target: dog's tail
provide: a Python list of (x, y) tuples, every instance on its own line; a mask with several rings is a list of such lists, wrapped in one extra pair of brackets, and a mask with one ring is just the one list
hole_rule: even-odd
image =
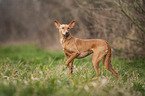
[(108, 69), (109, 67), (110, 64), (111, 66), (111, 47), (110, 46), (106, 41), (108, 49), (107, 52), (106, 56), (104, 56), (104, 60), (105, 61), (104, 64), (105, 62), (104, 66), (105, 64), (105, 69)]

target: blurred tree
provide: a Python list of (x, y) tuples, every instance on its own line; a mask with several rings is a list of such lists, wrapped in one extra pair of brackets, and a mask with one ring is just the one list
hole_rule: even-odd
[[(134, 17), (136, 17), (138, 18), (134, 24), (136, 24), (136, 26), (132, 24), (133, 23), (129, 21), (128, 18), (133, 19), (133, 18), (127, 15), (125, 15), (126, 11), (124, 11), (124, 9), (130, 11), (131, 14), (132, 12), (133, 14), (134, 10), (133, 8), (138, 9), (135, 3), (135, 2), (141, 7), (140, 10), (143, 10), (143, 6), (142, 8), (140, 3), (143, 1), (126, 0), (128, 1), (124, 0), (120, 1), (120, 0), (116, 1), (118, 0), (84, 0), (86, 1), (80, 0), (75, 0), (78, 5), (82, 11), (83, 9), (86, 14), (81, 16), (87, 16), (87, 21), (86, 25), (90, 31), (90, 37), (94, 38), (97, 37), (105, 39), (112, 44), (113, 49), (116, 54), (122, 54), (123, 58), (132, 57), (139, 57), (144, 55), (145, 53), (144, 51), (143, 51), (145, 47), (144, 44), (145, 40), (145, 36), (142, 31), (144, 30), (144, 16), (142, 16), (136, 13), (131, 15)], [(126, 6), (125, 8), (123, 5), (124, 3)], [(140, 28), (138, 30), (138, 27), (142, 27)], [(136, 12), (139, 12), (137, 9)], [(138, 24), (135, 23), (139, 22), (138, 23)], [(120, 9), (121, 7), (121, 11)]]
[(144, 42), (145, 40), (144, 31), (145, 26), (144, 21), (145, 20), (144, 15), (144, 10), (145, 0), (126, 0), (128, 1), (122, 0), (82, 0), (0, 0), (0, 44), (14, 44), (26, 42), (27, 43), (34, 43), (44, 48), (58, 49), (62, 48), (59, 42), (59, 38), (58, 31), (54, 25), (54, 20), (57, 20), (61, 23), (68, 23), (72, 21), (72, 20), (76, 20), (76, 25), (71, 33), (75, 36), (79, 38), (99, 38), (107, 40), (112, 46), (114, 55), (118, 55), (126, 58), (134, 56), (138, 57), (144, 55)]
[[(145, 49), (145, 1), (143, 0), (127, 0), (129, 1), (124, 0), (120, 0), (117, 2), (116, 3), (119, 7), (124, 15), (133, 23), (131, 24), (133, 24), (140, 30), (135, 31), (136, 35), (136, 38), (132, 38), (134, 39), (127, 37), (129, 38), (125, 37), (123, 37), (130, 40), (134, 42), (140, 47), (142, 47), (142, 49)], [(144, 51), (143, 54), (145, 55)]]

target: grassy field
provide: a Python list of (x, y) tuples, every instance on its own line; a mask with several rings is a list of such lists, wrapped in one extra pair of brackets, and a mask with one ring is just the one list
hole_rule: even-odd
[(66, 57), (65, 59), (64, 55), (62, 51), (47, 51), (36, 47), (31, 45), (22, 45), (20, 46), (16, 46), (0, 47), (0, 96), (56, 96), (145, 96), (145, 61), (142, 57), (142, 59), (130, 60), (121, 60), (113, 58), (112, 59), (112, 64), (114, 68), (118, 73), (119, 77), (116, 81), (115, 78), (109, 71), (105, 70), (102, 63), (100, 63), (100, 66), (101, 76), (97, 78), (94, 78), (97, 76), (94, 69), (91, 61), (91, 57), (89, 57), (82, 59), (78, 60), (76, 59), (74, 63), (74, 73), (72, 77), (69, 77), (68, 70), (65, 65)]

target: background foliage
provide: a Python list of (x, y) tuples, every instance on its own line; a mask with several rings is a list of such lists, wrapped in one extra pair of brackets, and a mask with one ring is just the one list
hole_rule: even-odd
[(145, 37), (145, 27), (144, 29), (145, 22), (144, 18), (145, 14), (145, 4), (144, 0), (87, 0), (58, 0), (4, 0), (0, 0), (0, 44), (13, 44), (30, 43), (34, 43), (44, 48), (56, 49), (60, 49), (59, 39), (58, 32), (54, 25), (54, 20), (57, 20), (61, 23), (68, 23), (72, 21), (72, 20), (76, 20), (76, 25), (72, 31), (72, 35), (73, 35), (79, 38), (99, 38), (107, 40), (111, 44), (114, 55), (118, 55), (124, 58), (131, 57), (139, 57), (145, 54), (144, 50), (145, 46), (144, 47)]

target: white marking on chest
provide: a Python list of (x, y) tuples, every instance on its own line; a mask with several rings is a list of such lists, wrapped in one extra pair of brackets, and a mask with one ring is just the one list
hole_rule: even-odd
[(63, 36), (60, 40), (61, 45), (63, 41)]

